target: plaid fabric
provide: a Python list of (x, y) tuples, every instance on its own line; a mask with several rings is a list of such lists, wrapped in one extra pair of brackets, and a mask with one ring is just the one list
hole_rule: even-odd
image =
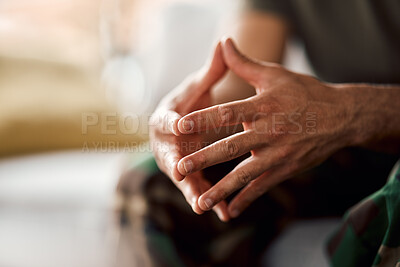
[(328, 243), (328, 252), (332, 266), (393, 266), (400, 267), (400, 166), (398, 162), (386, 185), (380, 190), (368, 197), (348, 211), (345, 216), (341, 227), (331, 238)]

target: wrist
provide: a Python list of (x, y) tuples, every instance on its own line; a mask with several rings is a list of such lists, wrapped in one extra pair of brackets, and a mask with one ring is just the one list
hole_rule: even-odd
[(359, 107), (352, 90), (349, 86), (338, 84), (332, 84), (326, 83), (325, 85), (328, 89), (329, 93), (325, 96), (329, 96), (329, 106), (331, 106), (331, 111), (325, 119), (327, 125), (330, 125), (332, 136), (332, 141), (337, 145), (339, 149), (350, 146), (355, 146), (359, 141), (359, 127), (356, 122)]
[(361, 84), (338, 84), (334, 85), (330, 85), (339, 93), (345, 116), (345, 128), (344, 133), (346, 136), (347, 146), (364, 146), (373, 140), (378, 139), (380, 134), (383, 130), (385, 122), (384, 118), (380, 113), (378, 102), (376, 101), (378, 97), (376, 90), (375, 90), (369, 86)]

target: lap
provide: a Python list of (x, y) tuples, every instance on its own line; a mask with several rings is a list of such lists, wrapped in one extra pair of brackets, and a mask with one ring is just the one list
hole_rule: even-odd
[[(141, 166), (136, 166), (135, 170), (127, 172), (125, 180), (120, 182), (120, 191), (125, 190), (125, 194), (138, 195), (144, 200), (146, 209), (141, 215), (148, 248), (151, 254), (151, 258), (167, 265), (180, 262), (184, 265), (199, 265), (203, 264), (226, 265), (256, 264), (265, 248), (276, 235), (289, 223), (298, 218), (309, 218), (340, 215), (348, 208), (364, 197), (381, 187), (384, 183), (390, 168), (386, 165), (392, 164), (383, 155), (350, 149), (341, 152), (320, 166), (294, 179), (286, 181), (263, 196), (254, 203), (238, 218), (226, 223), (221, 223), (214, 214), (209, 212), (201, 216), (194, 214), (182, 195), (170, 180), (156, 168), (154, 161), (150, 156)], [(237, 164), (235, 161), (208, 168), (206, 174), (212, 183), (221, 178)]]

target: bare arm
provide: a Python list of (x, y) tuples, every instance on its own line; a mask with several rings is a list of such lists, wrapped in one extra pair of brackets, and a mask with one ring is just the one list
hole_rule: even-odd
[[(150, 122), (150, 139), (158, 166), (179, 188), (194, 211), (199, 214), (203, 212), (198, 205), (198, 197), (212, 187), (202, 176), (202, 171), (196, 172), (186, 176), (181, 175), (177, 168), (178, 161), (184, 156), (193, 152), (203, 146), (204, 141), (208, 142), (213, 140), (210, 135), (202, 135), (186, 136), (179, 133), (177, 126), (179, 119), (183, 116), (193, 111), (209, 107), (217, 103), (229, 102), (236, 99), (242, 99), (255, 94), (254, 89), (239, 78), (231, 73), (226, 74), (227, 68), (222, 58), (221, 44), (219, 43), (216, 47), (212, 58), (204, 68), (190, 76), (166, 96), (160, 103), (153, 115)], [(258, 59), (277, 62), (281, 61), (288, 26), (283, 19), (270, 15), (245, 11), (238, 19), (238, 23), (232, 33), (237, 39), (241, 48), (250, 55)], [(212, 208), (222, 220), (229, 220), (226, 203), (223, 201)], [(213, 86), (221, 79), (217, 87)]]
[[(284, 19), (275, 15), (251, 10), (245, 10), (234, 19), (237, 23), (229, 23), (235, 26), (225, 32), (230, 36), (233, 36), (239, 48), (252, 58), (270, 62), (281, 63), (284, 51), (286, 40), (289, 33), (289, 25)], [(227, 75), (216, 85), (212, 92), (213, 98), (213, 104), (218, 104), (246, 98), (255, 94), (254, 88), (231, 71), (228, 71)]]
[[(287, 39), (290, 32), (290, 25), (283, 18), (273, 14), (251, 10), (247, 9), (237, 15), (229, 25), (235, 25), (225, 31), (229, 36), (233, 36), (241, 50), (246, 52), (251, 58), (268, 62), (281, 63), (283, 58), (284, 50)], [(212, 105), (220, 104), (247, 98), (256, 94), (254, 87), (239, 77), (233, 71), (228, 70), (225, 76), (215, 86), (211, 92)], [(219, 133), (211, 132), (208, 135), (208, 142), (214, 142), (244, 129), (240, 125), (233, 127), (226, 127), (226, 129), (218, 132)]]
[[(400, 86), (383, 86), (363, 84), (326, 84), (310, 76), (291, 72), (279, 65), (265, 62), (256, 62), (248, 58), (237, 50), (232, 41), (228, 39), (222, 42), (223, 58), (227, 66), (255, 87), (257, 95), (249, 98), (215, 106), (188, 114), (178, 122), (179, 131), (183, 134), (190, 134), (215, 129), (221, 126), (243, 124), (245, 131), (218, 141), (179, 160), (178, 169), (183, 176), (213, 165), (230, 160), (251, 152), (251, 156), (241, 162), (229, 173), (199, 198), (200, 209), (208, 210), (234, 192), (243, 188), (228, 205), (230, 217), (236, 217), (253, 201), (272, 187), (281, 182), (319, 164), (339, 149), (350, 146), (362, 146), (400, 153)], [(190, 130), (181, 127), (189, 121), (193, 122)], [(185, 167), (186, 163), (191, 165), (190, 171)]]
[(362, 146), (370, 149), (383, 151), (391, 153), (400, 153), (400, 85), (382, 85), (360, 84), (331, 85), (339, 89), (345, 95), (342, 99), (347, 99), (349, 109), (348, 114), (351, 115), (352, 120), (349, 125), (352, 130), (353, 139), (351, 145), (356, 146)]

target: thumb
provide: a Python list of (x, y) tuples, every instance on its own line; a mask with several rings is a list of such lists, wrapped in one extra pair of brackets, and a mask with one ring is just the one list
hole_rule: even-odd
[(203, 68), (196, 73), (194, 77), (190, 77), (189, 85), (185, 84), (182, 88), (180, 96), (181, 102), (182, 102), (181, 111), (192, 111), (191, 109), (195, 103), (197, 103), (201, 97), (205, 94), (226, 74), (227, 68), (222, 53), (222, 48), (220, 40), (215, 47), (213, 54), (206, 63)]
[(201, 87), (205, 89), (203, 90), (207, 90), (209, 89), (218, 81), (223, 77), (227, 70), (227, 67), (224, 61), (222, 50), (221, 42), (219, 41), (216, 46), (212, 57), (201, 71), (200, 79)]
[(246, 81), (253, 86), (257, 87), (260, 76), (263, 72), (265, 70), (263, 65), (262, 65), (239, 52), (237, 48), (230, 37), (227, 39), (223, 40), (221, 44), (222, 48), (224, 61), (228, 68), (230, 69), (237, 75)]

